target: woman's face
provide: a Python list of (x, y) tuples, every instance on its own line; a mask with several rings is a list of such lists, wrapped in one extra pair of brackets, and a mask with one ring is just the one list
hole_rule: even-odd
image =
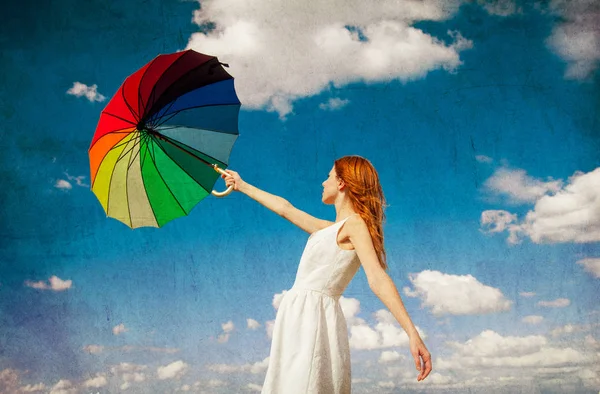
[(326, 180), (322, 183), (323, 189), (322, 199), (323, 203), (328, 204), (333, 204), (338, 192), (339, 180), (335, 171), (335, 166), (330, 171)]

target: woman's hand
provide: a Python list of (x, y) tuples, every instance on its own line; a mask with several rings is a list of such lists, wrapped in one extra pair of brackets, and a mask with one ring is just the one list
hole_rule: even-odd
[(411, 338), (409, 342), (411, 352), (415, 361), (416, 369), (420, 372), (417, 378), (417, 381), (422, 381), (428, 376), (432, 369), (431, 355), (427, 349), (421, 338), (417, 334), (417, 336)]
[(234, 185), (234, 190), (236, 191), (240, 191), (240, 189), (245, 183), (237, 172), (229, 169), (226, 169), (228, 170), (224, 170), (230, 175), (221, 175), (221, 176), (225, 181), (227, 187)]

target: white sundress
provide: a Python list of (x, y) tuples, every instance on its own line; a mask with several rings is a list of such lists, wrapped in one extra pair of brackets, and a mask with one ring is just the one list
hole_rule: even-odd
[(351, 390), (351, 372), (350, 353), (346, 321), (339, 303), (340, 297), (360, 267), (360, 262), (354, 250), (344, 250), (339, 247), (336, 240), (339, 230), (348, 218), (346, 218), (314, 233), (309, 237), (300, 261), (294, 285), (284, 296), (279, 306), (275, 321), (268, 368), (262, 390), (262, 394), (349, 394)]

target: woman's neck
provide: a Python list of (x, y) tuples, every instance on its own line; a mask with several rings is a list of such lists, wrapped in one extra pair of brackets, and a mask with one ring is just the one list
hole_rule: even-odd
[(348, 199), (344, 198), (343, 197), (340, 201), (336, 201), (335, 205), (336, 213), (336, 222), (344, 219), (356, 213), (351, 203)]

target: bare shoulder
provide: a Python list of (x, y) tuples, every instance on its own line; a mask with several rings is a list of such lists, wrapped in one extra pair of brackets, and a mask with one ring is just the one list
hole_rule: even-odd
[(356, 215), (347, 220), (347, 234), (350, 241), (356, 252), (361, 264), (364, 268), (370, 283), (373, 281), (374, 276), (378, 274), (382, 268), (370, 234), (369, 229), (365, 221), (360, 216)]
[(345, 225), (348, 235), (357, 235), (366, 231), (368, 235), (368, 229), (367, 225), (360, 215), (353, 215), (346, 221)]

